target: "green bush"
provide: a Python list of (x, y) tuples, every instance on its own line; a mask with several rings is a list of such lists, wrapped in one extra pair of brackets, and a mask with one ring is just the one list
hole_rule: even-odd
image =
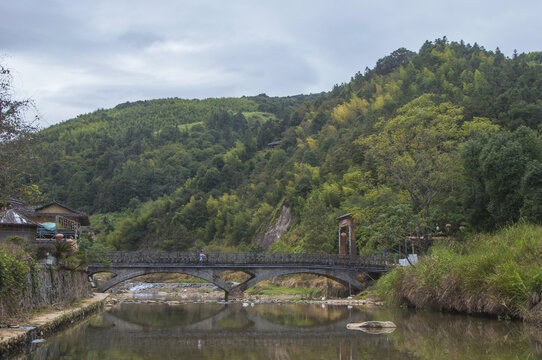
[(36, 271), (36, 266), (35, 261), (29, 256), (25, 256), (23, 260), (17, 258), (20, 254), (15, 255), (10, 253), (4, 249), (0, 247), (0, 305), (7, 308), (9, 312), (18, 310), (18, 304), (17, 302), (21, 295), (28, 285), (29, 274), (31, 275), (32, 285), (32, 291), (36, 292), (39, 287), (39, 281), (35, 275)]
[(373, 289), (377, 294), (385, 299), (390, 302), (396, 302), (400, 301), (400, 290), (402, 282), (404, 278), (404, 273), (403, 268), (397, 268), (387, 273), (378, 280)]
[(8, 236), (5, 241), (6, 244), (12, 244), (20, 246), (23, 246), (25, 242), (25, 240), (23, 237), (19, 236)]
[(108, 264), (107, 255), (109, 250), (102, 242), (95, 241), (88, 235), (84, 234), (78, 242), (79, 249), (77, 255), (80, 260), (81, 266), (85, 266), (91, 263), (97, 263)]
[(67, 254), (72, 251), (72, 247), (66, 242), (56, 242), (55, 245), (56, 253), (56, 257), (58, 258), (62, 258), (66, 256), (66, 254)]

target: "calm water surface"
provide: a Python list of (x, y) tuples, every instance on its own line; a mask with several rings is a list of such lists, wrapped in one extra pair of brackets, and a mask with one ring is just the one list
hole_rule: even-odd
[[(50, 338), (22, 359), (146, 359), (160, 360), (173, 359), (282, 359), (538, 359), (542, 359), (542, 329), (525, 325), (519, 322), (503, 322), (490, 319), (401, 310), (389, 310), (367, 311), (362, 308), (316, 304), (190, 304), (177, 305), (156, 304), (123, 304), (112, 310), (96, 316), (73, 328)], [(373, 334), (345, 329), (347, 323), (368, 320), (392, 320), (399, 327), (391, 334)]]

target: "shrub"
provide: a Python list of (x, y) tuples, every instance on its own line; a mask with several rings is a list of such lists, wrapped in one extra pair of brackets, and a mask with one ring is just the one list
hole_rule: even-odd
[(66, 242), (56, 242), (55, 245), (56, 253), (56, 257), (60, 259), (66, 256), (66, 254), (70, 253), (72, 251), (72, 247)]
[[(32, 275), (31, 270), (35, 273), (35, 261), (27, 254), (23, 256), (19, 253), (15, 255), (10, 253), (4, 249), (0, 247), (0, 310), (9, 312), (7, 313), (19, 311), (18, 301), (20, 298), (22, 293), (28, 285), (29, 275)], [(32, 282), (33, 292), (38, 284), (34, 284), (34, 277), (32, 277)]]
[(23, 237), (19, 236), (8, 236), (5, 241), (6, 244), (12, 244), (20, 246), (23, 246), (25, 242), (25, 240)]

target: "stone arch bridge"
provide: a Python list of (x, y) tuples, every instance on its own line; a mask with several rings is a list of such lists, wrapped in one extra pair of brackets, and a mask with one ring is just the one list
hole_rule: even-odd
[[(364, 274), (369, 277), (374, 277), (389, 270), (394, 264), (390, 258), (379, 256), (366, 257), (351, 255), (295, 254), (228, 253), (214, 254), (206, 254), (202, 262), (196, 253), (166, 252), (110, 252), (104, 264), (90, 264), (87, 268), (87, 272), (91, 281), (94, 274), (104, 272), (114, 273), (114, 277), (99, 286), (99, 290), (103, 292), (120, 283), (139, 276), (154, 273), (180, 273), (198, 277), (211, 283), (225, 291), (225, 301), (232, 294), (239, 294), (260, 282), (278, 276), (291, 274), (306, 273), (323, 276), (360, 291), (366, 286), (358, 279), (359, 275)], [(251, 277), (243, 283), (234, 285), (224, 281), (218, 276), (225, 271), (241, 271), (246, 273)]]

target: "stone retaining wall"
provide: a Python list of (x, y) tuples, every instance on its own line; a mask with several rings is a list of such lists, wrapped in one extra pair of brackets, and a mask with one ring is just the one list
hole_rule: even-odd
[(32, 283), (32, 276), (28, 275), (27, 284), (23, 287), (25, 288), (15, 305), (12, 300), (9, 304), (6, 299), (0, 299), (0, 325), (5, 325), (2, 320), (26, 311), (38, 309), (47, 306), (70, 303), (77, 299), (92, 296), (92, 290), (85, 271), (75, 270), (69, 270), (59, 266), (46, 265), (40, 264), (38, 270), (37, 283)]

